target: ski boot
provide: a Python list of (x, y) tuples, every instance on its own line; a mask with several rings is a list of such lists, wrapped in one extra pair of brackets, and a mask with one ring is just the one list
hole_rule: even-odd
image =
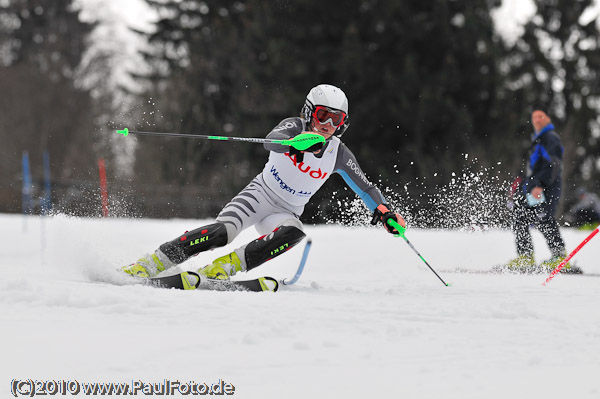
[(231, 253), (216, 259), (210, 264), (198, 269), (197, 273), (210, 279), (227, 280), (238, 272), (245, 271), (239, 258), (235, 251)]
[(499, 271), (506, 271), (514, 273), (533, 273), (536, 269), (535, 260), (533, 255), (521, 255), (511, 260), (498, 268)]
[[(566, 255), (564, 256), (555, 256), (549, 259), (544, 261), (540, 264), (540, 268), (545, 272), (551, 272), (565, 259)], [(566, 263), (561, 269), (560, 273), (571, 274), (582, 274), (582, 270), (577, 266), (570, 263)]]
[(153, 253), (147, 254), (142, 257), (132, 264), (121, 268), (121, 271), (125, 272), (125, 273), (135, 277), (139, 277), (148, 278), (153, 277), (170, 267), (174, 266), (174, 263), (169, 260), (159, 249)]

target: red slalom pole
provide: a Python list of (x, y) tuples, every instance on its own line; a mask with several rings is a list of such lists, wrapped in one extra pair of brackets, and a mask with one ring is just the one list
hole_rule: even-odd
[(102, 158), (98, 160), (99, 174), (101, 194), (102, 213), (103, 217), (108, 217), (108, 193), (107, 188), (106, 173), (105, 162)]
[(577, 246), (560, 264), (554, 269), (546, 280), (543, 284), (544, 286), (548, 283), (553, 279), (555, 275), (559, 273), (566, 263), (588, 242), (599, 232), (600, 225), (595, 228), (595, 229), (592, 233)]

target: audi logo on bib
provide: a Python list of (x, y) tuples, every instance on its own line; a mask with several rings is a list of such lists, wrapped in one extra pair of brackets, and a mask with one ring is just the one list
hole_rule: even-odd
[(304, 166), (304, 162), (298, 163), (296, 161), (295, 157), (292, 157), (289, 153), (285, 153), (285, 154), (301, 172), (310, 174), (309, 175), (309, 176), (315, 179), (325, 179), (328, 173), (326, 172), (322, 172), (320, 168), (317, 170), (311, 170), (311, 168), (308, 164)]

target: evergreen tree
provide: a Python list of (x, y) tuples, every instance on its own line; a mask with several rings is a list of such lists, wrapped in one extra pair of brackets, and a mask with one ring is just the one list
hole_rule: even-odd
[(74, 85), (75, 72), (85, 47), (85, 38), (90, 29), (88, 25), (80, 22), (70, 0), (51, 2), (36, 0), (8, 0), (0, 3), (1, 42), (3, 58), (0, 73), (0, 107), (4, 110), (0, 114), (0, 139), (6, 145), (2, 159), (2, 185), (9, 187), (8, 196), (0, 203), (4, 210), (18, 211), (20, 202), (20, 159), (23, 151), (29, 151), (35, 181), (42, 182), (42, 152), (47, 149), (50, 154), (52, 176), (56, 187), (69, 181), (84, 179), (91, 175), (96, 176), (93, 133), (94, 129), (92, 107), (89, 94)]

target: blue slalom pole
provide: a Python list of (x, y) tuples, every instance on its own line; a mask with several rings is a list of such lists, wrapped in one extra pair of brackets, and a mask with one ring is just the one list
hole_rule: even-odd
[(32, 200), (31, 196), (32, 192), (32, 182), (28, 151), (23, 151), (22, 162), (22, 214), (32, 214), (33, 212)]
[(312, 244), (312, 240), (308, 237), (301, 260), (295, 275), (291, 280), (287, 281), (287, 279), (280, 280), (283, 285), (291, 285), (297, 282), (301, 275), (306, 262), (309, 251)]

